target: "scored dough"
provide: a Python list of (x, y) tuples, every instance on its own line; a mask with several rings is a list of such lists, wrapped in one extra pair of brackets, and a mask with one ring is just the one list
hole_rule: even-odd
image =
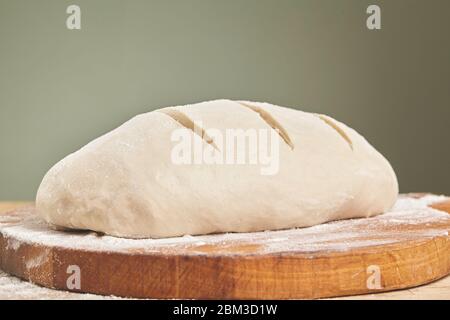
[[(227, 232), (248, 232), (310, 226), (334, 220), (372, 216), (389, 210), (397, 198), (398, 188), (396, 176), (388, 161), (354, 130), (329, 117), (263, 103), (243, 101), (217, 100), (185, 106), (161, 109), (136, 116), (114, 130), (96, 139), (59, 162), (45, 175), (37, 193), (36, 206), (39, 215), (52, 225), (66, 228), (91, 230), (115, 236), (135, 238), (155, 238)], [(242, 164), (181, 164), (173, 162), (172, 153), (176, 144), (171, 134), (178, 129), (183, 129), (194, 142), (221, 154), (226, 153), (226, 147), (211, 134), (212, 128), (226, 136), (226, 129), (257, 130), (276, 134), (278, 149), (271, 149), (278, 158), (278, 170), (272, 174), (261, 174), (261, 165), (247, 162)], [(194, 123), (201, 124), (201, 130), (193, 130)]]

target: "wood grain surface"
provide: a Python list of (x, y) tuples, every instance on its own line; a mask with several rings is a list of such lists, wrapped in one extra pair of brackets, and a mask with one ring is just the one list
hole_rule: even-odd
[[(253, 246), (247, 243), (222, 243), (217, 250), (207, 244), (194, 249), (190, 246), (174, 246), (163, 254), (132, 250), (128, 252), (108, 250), (104, 251), (80, 249), (75, 244), (72, 248), (44, 245), (40, 243), (7, 238), (0, 230), (0, 266), (7, 272), (47, 287), (67, 290), (67, 265), (79, 265), (83, 274), (81, 289), (72, 291), (111, 295), (154, 298), (243, 298), (257, 299), (278, 298), (318, 298), (369, 293), (373, 294), (351, 297), (365, 299), (428, 298), (450, 299), (450, 282), (449, 278), (422, 287), (381, 294), (377, 292), (413, 287), (439, 279), (450, 273), (450, 253), (448, 232), (446, 237), (439, 233), (435, 236), (422, 237), (390, 243), (386, 245), (364, 246), (348, 250), (270, 253), (260, 251), (257, 243)], [(450, 221), (441, 219), (425, 225), (408, 224), (403, 232), (400, 224), (395, 224), (395, 232), (424, 235), (417, 231), (450, 230)], [(381, 271), (381, 288), (367, 289), (368, 266), (378, 266)], [(23, 218), (32, 214), (32, 209), (19, 211), (13, 224), (20, 224)], [(433, 206), (450, 213), (450, 200)], [(15, 203), (0, 203), (0, 212), (15, 208)], [(394, 227), (388, 224), (387, 229)]]

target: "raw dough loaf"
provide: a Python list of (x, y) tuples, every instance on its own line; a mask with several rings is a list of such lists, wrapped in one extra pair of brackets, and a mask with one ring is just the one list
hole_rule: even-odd
[[(88, 144), (59, 162), (46, 174), (38, 190), (36, 204), (38, 214), (52, 225), (69, 228), (93, 230), (115, 236), (135, 238), (155, 238), (228, 232), (247, 232), (311, 226), (333, 220), (373, 216), (389, 210), (397, 198), (398, 188), (396, 176), (388, 161), (354, 130), (331, 118), (264, 103), (216, 100), (192, 105), (161, 109), (136, 116), (121, 126)], [(170, 139), (174, 130), (182, 128), (191, 135), (194, 142), (224, 153), (208, 134), (208, 127), (224, 131), (231, 128), (273, 130), (279, 140), (279, 168), (277, 174), (261, 174), (261, 166), (252, 164), (178, 164), (171, 162), (171, 153), (176, 143)], [(192, 121), (199, 121), (206, 131), (200, 134), (188, 129)]]

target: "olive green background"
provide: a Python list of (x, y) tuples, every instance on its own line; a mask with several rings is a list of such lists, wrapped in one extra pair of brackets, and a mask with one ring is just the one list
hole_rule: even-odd
[[(137, 114), (163, 106), (183, 104), (217, 98), (246, 99), (271, 102), (304, 110), (329, 114), (355, 128), (389, 159), (397, 173), (402, 191), (427, 191), (450, 194), (450, 126), (450, 0), (423, 1), (405, 0), (386, 1), (288, 0), (180, 0), (142, 1), (98, 0), (92, 1), (0, 0), (0, 200), (32, 199), (45, 172), (64, 156)], [(369, 4), (379, 4), (382, 11), (382, 30), (372, 32), (366, 28), (366, 9)], [(66, 9), (69, 4), (79, 4), (82, 11), (82, 30), (68, 30), (65, 25)]]

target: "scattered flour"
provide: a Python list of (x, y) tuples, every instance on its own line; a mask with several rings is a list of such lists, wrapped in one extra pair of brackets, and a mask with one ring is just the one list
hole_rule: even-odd
[[(271, 253), (276, 254), (291, 251), (303, 253), (312, 253), (320, 251), (340, 251), (369, 246), (383, 245), (407, 240), (416, 239), (419, 235), (423, 237), (445, 236), (449, 234), (447, 227), (426, 229), (426, 226), (439, 221), (446, 222), (450, 221), (450, 215), (445, 212), (429, 208), (429, 204), (439, 202), (448, 199), (443, 196), (429, 195), (418, 199), (410, 197), (400, 197), (391, 211), (381, 215), (365, 219), (355, 219), (336, 221), (306, 228), (248, 233), (232, 233), (197, 236), (188, 236), (159, 239), (126, 239), (98, 234), (94, 232), (76, 231), (57, 231), (49, 228), (47, 224), (36, 217), (30, 217), (20, 224), (16, 224), (6, 221), (0, 222), (0, 231), (4, 236), (28, 243), (41, 244), (48, 246), (98, 251), (123, 252), (137, 252), (172, 254), (213, 254), (204, 250), (204, 246), (211, 245), (219, 245), (225, 249), (235, 246), (257, 244), (261, 246), (256, 253), (266, 254)], [(233, 250), (225, 250), (219, 254), (234, 254)], [(405, 225), (409, 226), (400, 232), (398, 228)], [(11, 244), (12, 249), (17, 245)], [(375, 233), (377, 238), (371, 237)]]
[(27, 270), (28, 270), (39, 267), (40, 266), (46, 262), (49, 256), (48, 252), (44, 251), (44, 252), (36, 257), (33, 258), (26, 261), (25, 264)]
[(110, 297), (90, 294), (73, 293), (71, 292), (55, 290), (42, 287), (20, 279), (16, 277), (7, 274), (0, 270), (0, 300), (14, 299), (15, 300), (24, 299), (45, 300), (54, 299), (58, 300), (63, 299), (89, 300), (108, 299), (120, 299), (120, 298), (109, 296)]
[(21, 242), (14, 239), (10, 239), (10, 237), (7, 241), (6, 249), (7, 247), (7, 249), (11, 249), (15, 251), (16, 251), (20, 248), (21, 244)]

